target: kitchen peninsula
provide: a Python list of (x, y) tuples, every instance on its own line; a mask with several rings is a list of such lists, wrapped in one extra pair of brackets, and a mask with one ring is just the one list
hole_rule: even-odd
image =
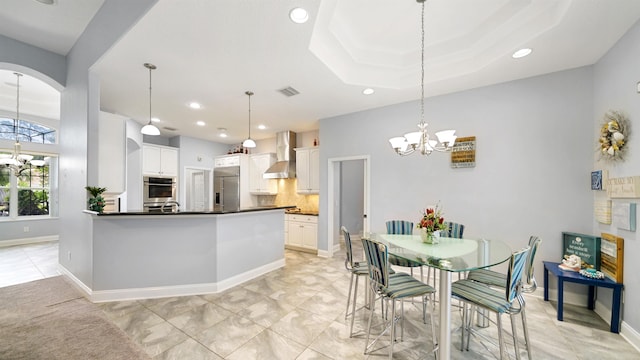
[(219, 292), (266, 273), (284, 266), (284, 212), (289, 206), (279, 207), (253, 208), (232, 212), (213, 211), (165, 213), (146, 213), (142, 212), (91, 214), (92, 222), (92, 284), (83, 284), (69, 273), (68, 274), (88, 295), (93, 302), (189, 295)]

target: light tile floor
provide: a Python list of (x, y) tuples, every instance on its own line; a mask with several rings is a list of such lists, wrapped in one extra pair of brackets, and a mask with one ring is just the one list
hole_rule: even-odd
[[(356, 337), (348, 337), (348, 322), (344, 318), (349, 279), (342, 256), (327, 259), (287, 250), (285, 267), (218, 294), (135, 301), (115, 302), (100, 304), (107, 316), (155, 359), (378, 359), (387, 355), (386, 347), (368, 356), (363, 355), (364, 342), (363, 331), (367, 318), (363, 310), (356, 317)], [(527, 314), (534, 359), (640, 359), (640, 354), (619, 335), (610, 333), (607, 324), (590, 310), (565, 304), (565, 322), (555, 321), (555, 304), (534, 296), (527, 296)], [(0, 287), (57, 275), (57, 243), (38, 244), (0, 248)], [(421, 322), (421, 308), (407, 304), (404, 341), (395, 344), (394, 358), (401, 359), (433, 358), (429, 326)], [(498, 359), (497, 348), (478, 338), (472, 338), (470, 351), (461, 352), (459, 333), (453, 335), (452, 359)], [(482, 330), (494, 339), (496, 332), (493, 326)], [(459, 314), (453, 314), (454, 326), (459, 323)], [(521, 345), (522, 357), (526, 358), (525, 345)], [(381, 341), (381, 347), (389, 343)]]

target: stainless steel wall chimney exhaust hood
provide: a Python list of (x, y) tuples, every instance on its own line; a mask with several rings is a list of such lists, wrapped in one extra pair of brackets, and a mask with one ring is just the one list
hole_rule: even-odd
[(294, 148), (296, 147), (296, 133), (291, 131), (284, 131), (276, 134), (276, 150), (277, 162), (267, 169), (263, 175), (263, 178), (270, 179), (295, 178), (296, 169), (295, 154)]

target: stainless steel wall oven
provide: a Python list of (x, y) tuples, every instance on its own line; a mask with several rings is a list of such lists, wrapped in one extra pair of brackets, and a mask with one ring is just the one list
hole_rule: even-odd
[(176, 200), (176, 181), (175, 177), (159, 177), (145, 176), (143, 180), (143, 195), (144, 207), (159, 206), (166, 201), (172, 200)]

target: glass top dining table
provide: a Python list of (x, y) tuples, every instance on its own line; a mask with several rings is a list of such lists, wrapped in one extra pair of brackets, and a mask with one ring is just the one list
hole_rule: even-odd
[(456, 272), (464, 272), (493, 266), (505, 262), (510, 258), (512, 250), (505, 242), (498, 240), (462, 238), (464, 239), (440, 237), (437, 244), (424, 244), (420, 235), (406, 235), (372, 233), (363, 235), (364, 237), (387, 245), (389, 254), (409, 260), (418, 262), (424, 265), (440, 270), (438, 295), (440, 306), (439, 316), (440, 320), (439, 335), (439, 359), (451, 359), (451, 273)]

